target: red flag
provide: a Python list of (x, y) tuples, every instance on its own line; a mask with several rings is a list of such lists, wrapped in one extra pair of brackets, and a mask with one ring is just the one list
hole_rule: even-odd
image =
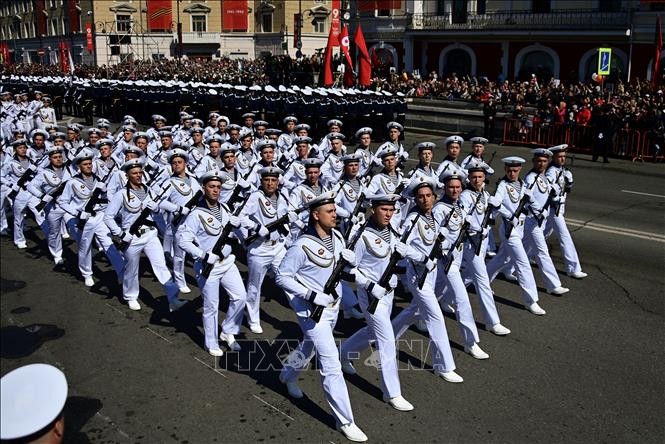
[(323, 72), (323, 86), (331, 86), (334, 82), (332, 70), (333, 47), (335, 38), (333, 32), (333, 28), (331, 27), (328, 38), (326, 49), (323, 60), (323, 64), (322, 68)]
[(358, 62), (359, 66), (358, 79), (358, 83), (362, 86), (369, 86), (371, 82), (371, 62), (362, 30), (359, 23), (354, 36), (354, 42), (358, 49)]
[(660, 73), (661, 69), (660, 58), (660, 54), (662, 50), (663, 45), (662, 38), (662, 24), (660, 14), (657, 18), (656, 27), (655, 37), (654, 60), (652, 70), (652, 86), (655, 88), (660, 82)]
[(344, 26), (340, 34), (339, 39), (341, 50), (345, 58), (347, 70), (353, 71), (353, 62), (350, 55), (350, 43), (348, 31), (348, 27)]

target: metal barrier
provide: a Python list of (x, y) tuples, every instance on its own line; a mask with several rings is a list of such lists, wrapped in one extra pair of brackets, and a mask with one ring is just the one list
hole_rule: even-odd
[[(536, 147), (545, 147), (563, 144), (568, 144), (570, 151), (577, 153), (593, 153), (595, 130), (593, 126), (571, 126), (559, 124), (549, 125), (534, 125), (528, 119), (506, 119), (504, 123), (503, 144)], [(622, 128), (615, 132), (612, 142), (611, 153), (613, 157), (625, 158), (634, 160), (665, 160), (665, 141), (649, 131)]]

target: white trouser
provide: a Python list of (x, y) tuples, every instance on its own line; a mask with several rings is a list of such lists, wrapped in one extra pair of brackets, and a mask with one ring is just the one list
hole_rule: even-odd
[[(500, 319), (496, 307), (486, 268), (485, 257), (488, 246), (488, 238), (484, 238), (478, 255), (475, 254), (476, 245), (472, 242), (467, 242), (464, 247), (463, 254), (463, 260), (464, 268), (463, 272), (465, 279), (469, 279), (474, 284), (475, 290), (479, 298), (480, 306), (482, 310), (485, 324), (489, 327), (500, 323)], [(480, 236), (473, 236), (476, 240)]]
[(358, 291), (359, 302), (368, 325), (359, 330), (340, 345), (342, 359), (350, 360), (357, 359), (362, 351), (369, 346), (369, 341), (375, 341), (375, 345), (378, 351), (380, 361), (379, 366), (381, 377), (382, 392), (390, 399), (401, 395), (401, 391), (396, 358), (396, 342), (390, 318), (392, 310), (394, 291), (388, 292), (378, 303), (375, 313), (371, 314), (367, 309), (369, 305), (367, 291), (359, 286)]
[(310, 304), (298, 297), (293, 297), (290, 303), (295, 312), (304, 337), (296, 349), (288, 357), (281, 372), (283, 381), (296, 381), (300, 371), (306, 367), (316, 351), (324, 394), (338, 425), (344, 425), (354, 422), (350, 401), (346, 384), (342, 373), (338, 350), (333, 332), (338, 316), (339, 310), (338, 306), (324, 309), (320, 321), (316, 324), (309, 316)]
[(233, 260), (228, 259), (224, 262), (220, 262), (215, 265), (207, 279), (201, 275), (203, 267), (200, 260), (195, 262), (194, 269), (198, 285), (203, 298), (203, 324), (206, 349), (219, 349), (218, 339), (219, 317), (219, 293), (220, 285), (224, 288), (229, 298), (229, 304), (227, 314), (222, 325), (222, 333), (235, 335), (239, 333), (242, 324), (247, 295), (240, 273)]
[(173, 226), (170, 222), (167, 226), (164, 236), (163, 244), (165, 253), (171, 251), (173, 268), (173, 278), (179, 288), (186, 288), (187, 284), (185, 274), (185, 267), (186, 253), (175, 240), (174, 236), (178, 226)]
[(28, 208), (33, 214), (37, 223), (42, 228), (46, 235), (48, 235), (48, 231), (47, 224), (45, 224), (45, 216), (43, 211), (39, 211), (35, 208), (39, 201), (30, 193), (24, 190), (20, 190), (17, 195), (14, 201), (13, 213), (14, 217), (14, 243), (18, 245), (26, 242), (23, 230), (25, 225), (25, 216), (24, 211)]
[(8, 229), (8, 225), (6, 211), (6, 207), (8, 204), (8, 195), (11, 191), (11, 189), (4, 185), (0, 185), (0, 231), (6, 230)]
[(582, 271), (577, 251), (572, 238), (566, 224), (563, 214), (563, 209), (561, 209), (558, 217), (553, 210), (548, 217), (545, 232), (546, 239), (553, 231), (557, 236), (563, 256), (566, 270), (569, 274)]
[(479, 341), (479, 337), (467, 291), (462, 279), (459, 269), (462, 255), (461, 248), (453, 252), (454, 258), (447, 274), (444, 270), (446, 259), (439, 259), (437, 265), (436, 274), (435, 293), (446, 302), (455, 307), (455, 314), (465, 346), (470, 346)]
[(261, 289), (265, 276), (270, 269), (274, 274), (286, 253), (286, 249), (283, 241), (267, 241), (262, 243), (254, 242), (247, 253), (248, 280), (247, 287), (247, 301), (246, 305), (248, 314), (248, 322), (250, 326), (260, 326), (260, 303)]
[(523, 229), (521, 225), (514, 229), (508, 239), (505, 238), (505, 229), (503, 223), (499, 230), (502, 241), (496, 256), (487, 263), (487, 272), (490, 283), (495, 279), (498, 274), (512, 265), (514, 266), (524, 303), (530, 305), (539, 300), (537, 288), (530, 264), (522, 243)]
[[(84, 278), (89, 277), (93, 275), (92, 264), (92, 253), (93, 241), (96, 239), (98, 243), (104, 251), (119, 278), (123, 278), (124, 270), (125, 269), (124, 260), (120, 255), (116, 248), (112, 243), (108, 226), (103, 221), (104, 215), (104, 211), (97, 211), (96, 215), (90, 217), (86, 222), (82, 232), (78, 232), (78, 258), (79, 270)], [(77, 220), (73, 218), (68, 222), (72, 227)]]
[(48, 240), (48, 248), (54, 259), (57, 261), (62, 259), (62, 254), (63, 250), (62, 243), (62, 239), (63, 227), (67, 228), (64, 222), (67, 215), (64, 210), (53, 206), (47, 213), (47, 218), (49, 227)]
[(128, 247), (124, 250), (125, 266), (125, 270), (123, 278), (123, 296), (126, 301), (137, 300), (139, 295), (139, 266), (141, 254), (143, 251), (148, 258), (154, 275), (157, 279), (164, 287), (168, 301), (170, 302), (176, 299), (179, 291), (166, 265), (162, 246), (159, 240), (156, 229), (152, 228), (140, 236), (133, 236)]
[(525, 235), (523, 241), (528, 257), (534, 257), (540, 270), (547, 290), (551, 291), (555, 288), (561, 286), (561, 282), (559, 278), (555, 267), (549, 253), (545, 238), (543, 229), (538, 224), (537, 220), (533, 217), (527, 217), (525, 227)]
[(436, 270), (429, 272), (422, 289), (418, 289), (418, 276), (422, 271), (424, 267), (417, 267), (418, 273), (412, 263), (407, 262), (406, 284), (413, 297), (412, 302), (392, 320), (393, 330), (397, 341), (418, 318), (425, 322), (430, 338), (430, 349), (432, 353), (432, 359), (433, 369), (435, 373), (455, 371), (455, 364), (451, 349), (441, 308), (434, 292), (435, 276)]

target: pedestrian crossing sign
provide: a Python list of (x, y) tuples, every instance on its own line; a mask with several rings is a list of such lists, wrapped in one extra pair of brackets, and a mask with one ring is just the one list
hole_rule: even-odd
[(597, 74), (602, 75), (609, 75), (610, 73), (611, 58), (612, 50), (611, 48), (599, 48), (598, 67)]

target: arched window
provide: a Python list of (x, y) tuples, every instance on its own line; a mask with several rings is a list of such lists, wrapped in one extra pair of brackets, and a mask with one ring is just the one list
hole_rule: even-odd
[(550, 48), (539, 44), (535, 44), (524, 48), (517, 53), (515, 60), (515, 75), (518, 80), (529, 80), (532, 74), (536, 74), (540, 83), (547, 82), (553, 77), (559, 79), (560, 66), (560, 62), (558, 54)]
[(475, 52), (471, 48), (466, 45), (455, 43), (444, 48), (440, 54), (439, 59), (439, 75), (446, 76), (455, 73), (459, 76), (467, 75), (476, 76), (476, 64), (477, 62)]
[[(579, 71), (579, 79), (583, 81), (590, 80), (593, 74), (597, 72), (598, 68), (598, 48), (592, 48), (583, 55), (580, 60)], [(627, 76), (627, 57), (624, 51), (616, 48), (612, 48), (612, 54), (610, 68), (611, 76), (625, 80)], [(633, 63), (632, 69), (633, 73), (631, 77), (635, 76), (634, 71), (636, 67)]]

